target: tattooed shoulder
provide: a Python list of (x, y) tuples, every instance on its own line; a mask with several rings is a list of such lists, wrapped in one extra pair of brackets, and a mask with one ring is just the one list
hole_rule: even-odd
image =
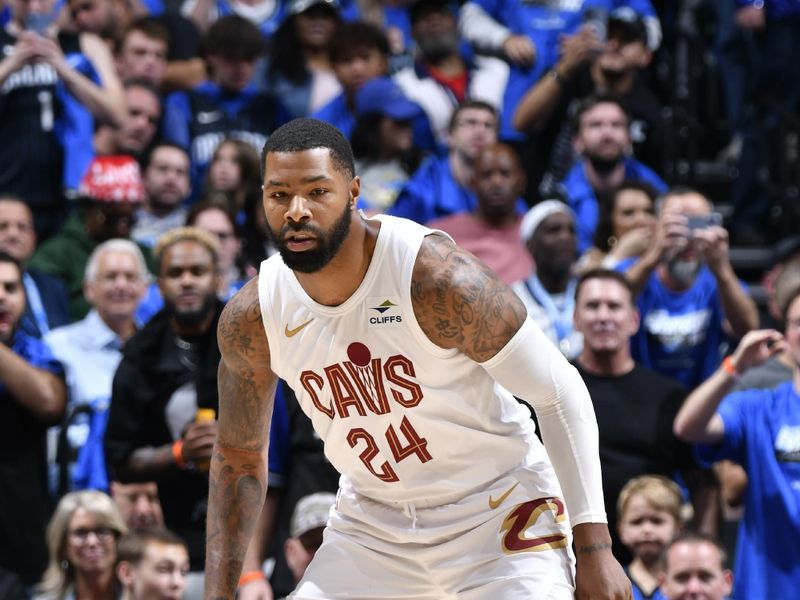
[(419, 251), (412, 276), (411, 293), (415, 316), (425, 334), (436, 344), (444, 348), (457, 348), (478, 362), (488, 360), (501, 349), (521, 326), (526, 316), (525, 308), (510, 288), (487, 267), (472, 255), (441, 235), (434, 234), (425, 238)]
[(258, 293), (257, 278), (254, 278), (245, 285), (227, 304), (220, 318), (217, 331), (218, 343), (223, 356), (227, 360), (238, 358), (247, 361), (255, 359), (261, 361), (268, 357), (268, 345), (262, 321)]

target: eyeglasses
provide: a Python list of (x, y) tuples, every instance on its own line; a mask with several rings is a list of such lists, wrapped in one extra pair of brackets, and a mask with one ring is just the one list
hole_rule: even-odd
[(90, 534), (94, 534), (98, 541), (103, 542), (111, 541), (115, 537), (116, 531), (108, 527), (100, 526), (92, 529), (86, 528), (80, 528), (69, 532), (69, 536), (71, 541), (76, 544), (81, 544), (86, 543)]

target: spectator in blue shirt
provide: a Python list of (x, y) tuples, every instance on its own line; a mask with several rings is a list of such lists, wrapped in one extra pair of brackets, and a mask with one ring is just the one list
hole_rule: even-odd
[(423, 224), (434, 219), (452, 214), (472, 212), (477, 204), (477, 199), (470, 186), (474, 168), (474, 163), (481, 151), (497, 142), (497, 113), (491, 105), (480, 101), (466, 101), (455, 110), (450, 122), (448, 138), (449, 152), (445, 158), (431, 157), (425, 161), (407, 183), (390, 210), (390, 214), (407, 218)]
[(732, 575), (727, 566), (727, 555), (722, 546), (714, 539), (707, 535), (692, 531), (687, 531), (678, 535), (668, 546), (663, 556), (660, 595), (668, 600), (685, 600), (695, 598), (702, 598), (706, 600), (723, 600), (730, 595), (732, 584)]
[(667, 191), (667, 184), (651, 169), (629, 156), (632, 145), (630, 136), (628, 115), (619, 100), (610, 96), (591, 96), (581, 103), (575, 115), (575, 135), (573, 143), (580, 158), (568, 172), (562, 182), (563, 192), (577, 216), (579, 252), (585, 252), (592, 244), (593, 238), (599, 219), (599, 205), (598, 194), (609, 192), (626, 180), (642, 181), (651, 185), (659, 192)]
[(713, 223), (712, 205), (703, 195), (687, 188), (675, 188), (664, 197), (654, 239), (648, 251), (639, 259), (629, 259), (616, 266), (617, 270), (625, 272), (638, 294), (637, 302), (642, 318), (642, 326), (631, 342), (634, 359), (646, 366), (678, 380), (691, 390), (711, 375), (718, 366), (729, 337), (740, 338), (758, 325), (758, 312), (755, 304), (734, 272), (729, 259), (728, 232), (720, 225)]
[[(796, 289), (785, 306), (785, 334), (771, 329), (752, 331), (745, 336), (737, 348), (710, 377), (688, 397), (675, 419), (674, 430), (684, 440), (700, 444), (698, 451), (701, 460), (711, 462), (727, 459), (742, 465), (749, 477), (744, 500), (744, 514), (739, 531), (735, 570), (734, 598), (795, 598), (800, 577), (800, 426), (800, 370), (800, 289)], [(731, 393), (734, 383), (740, 375), (782, 352), (790, 352), (793, 364), (793, 379), (772, 389), (749, 389)]]

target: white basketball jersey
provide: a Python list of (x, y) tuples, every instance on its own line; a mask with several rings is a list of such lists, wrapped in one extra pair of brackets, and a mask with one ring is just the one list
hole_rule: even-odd
[(526, 409), (492, 379), (482, 367), (458, 351), (442, 349), (431, 342), (416, 322), (410, 295), (412, 272), (423, 237), (433, 231), (407, 220), (380, 215), (381, 226), (371, 261), (361, 285), (345, 303), (332, 307), (318, 304), (307, 295), (292, 272), (277, 254), (262, 263), (258, 282), (262, 316), (269, 342), (272, 371), (289, 383), (324, 444), (327, 457), (358, 492), (381, 502), (423, 503), (429, 506), (450, 502), (492, 481), (516, 466), (549, 462)]

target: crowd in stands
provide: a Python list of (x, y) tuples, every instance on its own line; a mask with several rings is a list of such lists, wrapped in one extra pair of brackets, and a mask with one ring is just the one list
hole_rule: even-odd
[[(208, 472), (218, 409), (216, 324), (224, 305), (275, 251), (261, 201), (261, 149), (273, 130), (294, 118), (311, 117), (332, 123), (350, 139), (361, 184), (362, 213), (404, 217), (445, 232), (509, 283), (543, 331), (580, 372), (592, 396), (598, 421), (605, 501), (615, 551), (633, 583), (634, 597), (675, 600), (703, 590), (709, 599), (791, 600), (800, 582), (800, 236), (800, 117), (800, 3), (776, 0), (8, 0), (0, 4), (0, 391), (5, 409), (0, 438), (0, 600), (193, 600), (202, 597)], [(271, 428), (268, 496), (240, 581), (240, 600), (271, 600), (289, 595), (319, 544), (339, 480), (289, 386), (279, 385)], [(762, 274), (737, 271), (733, 246), (770, 250)]]

